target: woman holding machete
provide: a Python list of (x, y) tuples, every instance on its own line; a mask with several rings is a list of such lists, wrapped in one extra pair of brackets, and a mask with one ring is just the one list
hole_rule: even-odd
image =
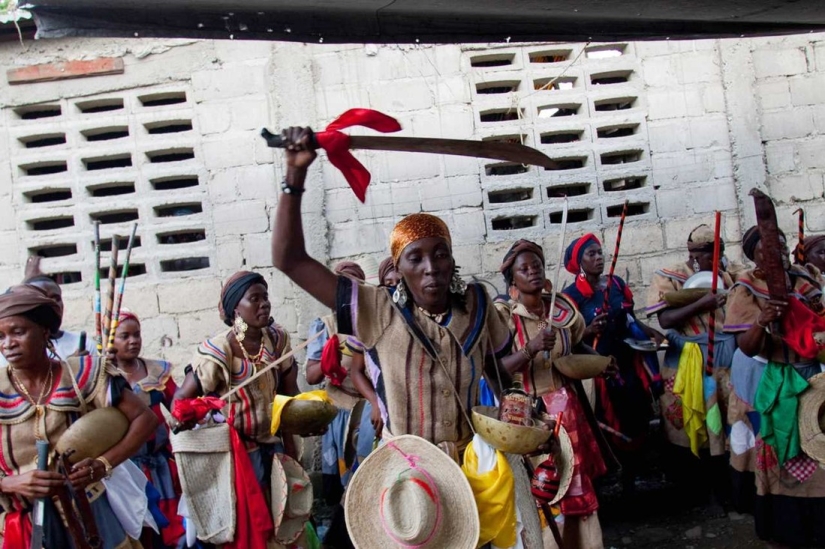
[(3, 439), (0, 464), (0, 506), (6, 514), (2, 540), (6, 547), (30, 547), (30, 512), (33, 499), (45, 497), (45, 549), (62, 549), (72, 544), (58, 508), (50, 498), (64, 489), (64, 478), (54, 470), (40, 471), (36, 469), (36, 440), (48, 441), (52, 449), (69, 426), (85, 413), (96, 408), (111, 406), (118, 408), (129, 421), (129, 429), (121, 441), (96, 459), (84, 459), (73, 466), (69, 478), (75, 489), (87, 491), (96, 525), (105, 549), (131, 548), (132, 544), (109, 504), (106, 489), (100, 481), (109, 476), (113, 468), (126, 460), (153, 434), (160, 421), (130, 389), (123, 378), (112, 374), (103, 360), (87, 356), (61, 361), (52, 357), (49, 337), (60, 325), (60, 306), (39, 289), (28, 285), (18, 285), (0, 296), (0, 349), (9, 363), (9, 367), (0, 369), (0, 425)]
[[(728, 298), (724, 331), (735, 334), (739, 347), (734, 356), (731, 371), (732, 390), (729, 404), (728, 419), (731, 426), (730, 441), (735, 503), (742, 507), (749, 506), (755, 480), (756, 496), (752, 503), (757, 536), (778, 546), (825, 546), (825, 470), (801, 450), (799, 443), (797, 409), (798, 395), (808, 387), (807, 379), (822, 371), (814, 348), (807, 352), (791, 344), (797, 336), (812, 325), (811, 321), (794, 321), (804, 317), (795, 309), (797, 304), (814, 319), (823, 315), (822, 291), (806, 269), (790, 265), (789, 252), (784, 235), (780, 231), (779, 241), (783, 273), (791, 289), (787, 299), (771, 299), (767, 281), (771, 274), (766, 271), (766, 250), (759, 227), (753, 226), (744, 234), (742, 244), (743, 252), (757, 267), (740, 275)], [(774, 328), (781, 325), (782, 337), (776, 334)]]
[[(415, 434), (438, 446), (457, 460), (474, 435), (468, 410), (479, 401), (479, 383), (483, 375), (496, 387), (498, 360), (509, 354), (511, 338), (507, 324), (494, 308), (489, 297), (480, 285), (464, 283), (457, 275), (449, 230), (441, 219), (427, 214), (413, 214), (402, 219), (393, 229), (390, 239), (391, 254), (401, 279), (394, 290), (358, 284), (347, 277), (337, 276), (306, 252), (301, 217), (301, 198), (307, 171), (317, 155), (309, 146), (311, 131), (307, 128), (291, 128), (285, 131), (287, 168), (272, 238), (273, 264), (297, 284), (325, 305), (337, 311), (339, 331), (358, 337), (369, 355), (375, 386), (388, 412), (382, 436), (385, 440), (404, 434)], [(541, 537), (537, 511), (529, 490), (517, 491), (516, 502), (527, 503), (528, 514), (522, 516), (527, 537), (540, 548)], [(527, 475), (522, 467), (513, 467), (514, 475)], [(350, 532), (356, 544), (357, 532)], [(509, 379), (505, 372), (498, 372), (504, 378)]]
[(564, 265), (567, 271), (577, 277), (574, 282), (562, 290), (578, 307), (587, 325), (583, 335), (584, 343), (593, 346), (600, 355), (613, 357), (618, 365), (618, 374), (611, 379), (595, 378), (596, 396), (596, 415), (599, 421), (610, 429), (606, 434), (622, 466), (623, 489), (627, 493), (633, 493), (638, 462), (637, 454), (644, 444), (652, 416), (650, 381), (645, 370), (641, 353), (632, 349), (624, 340), (633, 337), (630, 325), (636, 323), (646, 336), (660, 344), (665, 336), (635, 318), (633, 295), (624, 280), (615, 275), (611, 281), (603, 275), (605, 264), (601, 243), (592, 233), (572, 241), (565, 252)]

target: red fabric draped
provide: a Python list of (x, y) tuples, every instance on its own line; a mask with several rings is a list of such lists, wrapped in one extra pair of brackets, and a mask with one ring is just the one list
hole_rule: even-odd
[(819, 316), (801, 302), (796, 297), (789, 297), (788, 302), (789, 306), (782, 320), (782, 339), (797, 353), (802, 357), (808, 359), (816, 357), (819, 353), (820, 347), (814, 339), (814, 334), (818, 332), (825, 332), (825, 319)]
[(22, 511), (14, 511), (6, 514), (5, 521), (5, 529), (3, 533), (3, 542), (2, 549), (18, 549), (27, 548), (31, 546), (32, 526), (29, 514)]
[(324, 376), (328, 378), (333, 385), (340, 386), (348, 374), (341, 364), (341, 351), (337, 334), (332, 334), (323, 349), (321, 360), (321, 369)]
[(347, 111), (327, 126), (326, 130), (316, 134), (317, 144), (325, 150), (331, 163), (342, 172), (348, 183), (361, 202), (365, 201), (366, 191), (371, 179), (370, 173), (350, 152), (350, 137), (339, 130), (354, 126), (363, 126), (384, 133), (396, 132), (401, 130), (401, 126), (396, 119), (371, 109), (356, 108)]
[(234, 477), (236, 497), (236, 524), (234, 540), (223, 546), (228, 549), (267, 549), (267, 541), (274, 535), (274, 527), (268, 506), (247, 451), (243, 442), (235, 429), (231, 427), (234, 418), (230, 417), (229, 422), (234, 468)]
[(226, 404), (223, 400), (215, 397), (208, 397), (203, 397), (188, 399), (175, 400), (173, 404), (173, 408), (171, 413), (174, 418), (183, 423), (201, 420), (208, 412), (221, 410)]

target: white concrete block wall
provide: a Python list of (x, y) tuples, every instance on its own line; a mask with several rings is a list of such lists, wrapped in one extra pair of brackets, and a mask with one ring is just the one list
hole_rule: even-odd
[[(77, 254), (43, 259), (45, 269), (80, 271), (84, 282), (65, 286), (68, 328), (91, 328), (91, 212), (138, 209), (142, 242), (132, 261), (146, 265), (147, 274), (130, 278), (125, 303), (143, 317), (146, 353), (185, 364), (198, 341), (223, 327), (216, 308), (222, 280), (237, 269), (256, 269), (269, 280), (275, 318), (299, 338), (323, 309), (270, 266), (269, 237), (283, 171), (279, 154), (265, 146), (258, 133), (263, 125), (275, 130), (299, 123), (321, 128), (350, 107), (372, 107), (398, 118), (406, 135), (469, 139), (513, 138), (535, 147), (556, 159), (581, 161), (562, 170), (511, 169), (483, 159), (369, 151), (355, 152), (374, 177), (366, 205), (358, 202), (323, 154), (311, 174), (305, 202), (305, 229), (311, 253), (330, 264), (342, 259), (383, 259), (393, 224), (406, 214), (424, 210), (443, 217), (453, 230), (455, 255), (464, 275), (488, 280), (502, 290), (498, 266), (510, 243), (521, 236), (543, 243), (552, 268), (559, 241), (560, 192), (570, 194), (571, 221), (567, 240), (594, 231), (612, 253), (619, 208), (626, 197), (639, 208), (627, 221), (618, 273), (629, 280), (641, 302), (652, 270), (684, 258), (687, 233), (700, 222), (711, 223), (713, 210), (723, 210), (729, 256), (740, 259), (739, 237), (752, 220), (751, 186), (768, 189), (778, 202), (782, 226), (795, 233), (794, 208), (804, 206), (810, 232), (825, 232), (825, 160), (825, 96), (818, 93), (825, 81), (825, 35), (752, 40), (594, 44), (547, 44), (476, 46), (343, 46), (189, 41), (69, 40), (36, 42), (23, 52), (15, 44), (0, 45), (0, 69), (75, 58), (124, 57), (124, 75), (0, 88), (0, 272), (0, 286), (19, 281), (28, 249), (46, 244), (77, 243)], [(132, 153), (134, 166), (91, 175), (83, 170), (83, 157)], [(160, 261), (192, 252), (209, 258), (209, 268), (186, 273), (160, 272)], [(154, 237), (159, 231), (198, 227), (207, 235), (201, 243), (162, 247)], [(173, 169), (146, 161), (146, 150), (192, 148), (196, 157)], [(88, 198), (87, 186), (128, 177), (135, 179), (134, 195)], [(151, 113), (140, 107), (139, 96), (161, 91), (186, 92), (186, 102)], [(199, 186), (160, 193), (149, 188), (149, 179), (187, 172), (198, 176)], [(20, 120), (13, 109), (41, 103), (62, 105), (65, 114), (59, 119)], [(25, 221), (63, 214), (74, 214), (76, 227), (33, 234)], [(130, 128), (130, 138), (86, 144), (80, 131), (122, 125)], [(76, 103), (101, 98), (124, 98), (124, 112), (81, 114)], [(183, 202), (201, 202), (203, 213), (181, 218), (156, 218), (154, 207)], [(73, 198), (54, 203), (32, 203), (22, 194), (34, 189), (72, 188)], [(192, 120), (191, 132), (149, 135), (142, 124), (174, 119)], [(19, 166), (46, 161), (67, 161), (67, 173), (26, 177)], [(67, 144), (28, 150), (18, 138), (64, 132)], [(627, 109), (603, 111), (604, 101), (624, 99)], [(546, 117), (549, 108), (574, 108), (575, 115)], [(552, 90), (536, 90), (557, 76), (561, 85)], [(611, 190), (623, 180), (640, 180), (628, 189)], [(495, 111), (514, 120), (485, 121)], [(504, 93), (478, 93), (487, 87), (504, 87)], [(610, 153), (630, 154), (613, 165)], [(499, 227), (511, 221), (521, 224), (513, 230)], [(614, 49), (619, 55), (591, 54)], [(571, 140), (553, 143), (563, 133)]]

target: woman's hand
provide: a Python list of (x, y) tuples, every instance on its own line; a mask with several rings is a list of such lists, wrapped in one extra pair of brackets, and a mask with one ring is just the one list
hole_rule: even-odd
[(294, 127), (290, 127), (282, 132), (283, 139), (287, 143), (286, 152), (286, 161), (288, 168), (295, 168), (304, 170), (309, 167), (315, 159), (317, 155), (315, 150), (311, 146), (313, 133), (310, 128)]
[(619, 373), (619, 369), (617, 359), (611, 355), (609, 364), (605, 370), (601, 375), (606, 378), (612, 378), (616, 377)]
[(380, 438), (381, 436), (384, 424), (383, 419), (381, 415), (380, 409), (376, 401), (371, 407), (371, 413), (370, 420), (375, 432), (375, 438)]
[(50, 497), (57, 494), (63, 485), (64, 480), (61, 474), (51, 471), (42, 471), (37, 469), (18, 475), (13, 475), (5, 477), (0, 482), (0, 488), (4, 494), (14, 494), (31, 499)]
[(551, 351), (554, 349), (556, 341), (556, 330), (546, 328), (541, 330), (538, 336), (527, 342), (527, 350), (534, 356), (540, 352), (545, 351)]
[(702, 311), (710, 312), (722, 307), (726, 304), (727, 297), (724, 293), (719, 293), (715, 294), (709, 293), (699, 300), (697, 305), (701, 308)]
[(767, 327), (772, 323), (781, 320), (785, 314), (788, 304), (786, 301), (770, 299), (762, 310), (757, 318), (757, 324), (761, 327)]
[(69, 480), (72, 484), (75, 490), (80, 490), (93, 483), (102, 480), (105, 476), (105, 466), (100, 460), (93, 460), (90, 458), (86, 458), (73, 466), (69, 475)]
[(591, 322), (586, 328), (583, 335), (586, 338), (594, 337), (598, 336), (602, 334), (606, 326), (607, 322), (607, 313), (602, 313), (595, 316)]

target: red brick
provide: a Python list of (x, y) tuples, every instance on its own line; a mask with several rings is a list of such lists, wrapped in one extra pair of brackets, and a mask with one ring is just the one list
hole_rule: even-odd
[(9, 84), (25, 84), (69, 79), (103, 75), (120, 74), (124, 73), (124, 66), (122, 58), (99, 58), (92, 60), (81, 60), (35, 65), (7, 70), (7, 77)]

